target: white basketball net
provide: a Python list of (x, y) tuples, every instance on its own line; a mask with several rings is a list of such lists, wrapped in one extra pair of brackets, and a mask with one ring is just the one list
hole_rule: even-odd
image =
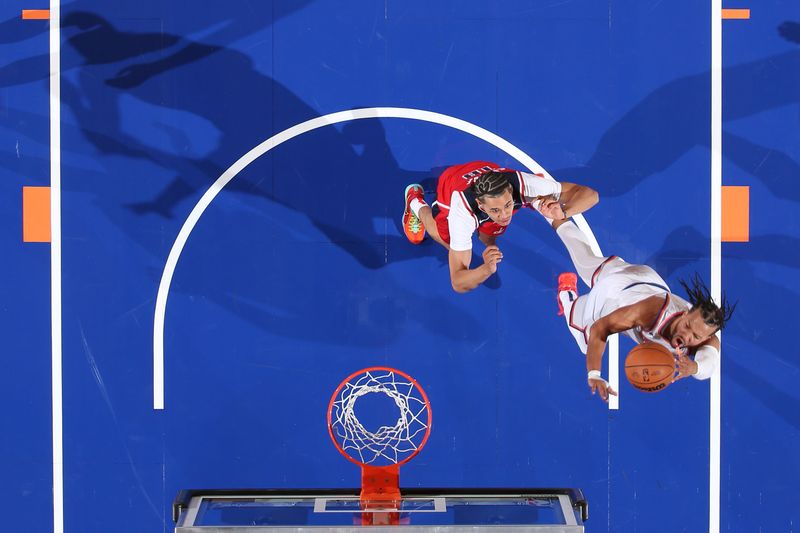
[[(345, 384), (333, 403), (330, 416), (331, 428), (338, 439), (343, 450), (355, 459), (365, 464), (381, 463), (396, 464), (417, 450), (423, 439), (429, 423), (427, 405), (421, 396), (417, 397), (413, 395), (417, 389), (414, 383), (390, 371), (368, 371)], [(393, 426), (381, 426), (374, 432), (370, 431), (360, 422), (355, 413), (355, 406), (360, 397), (372, 393), (383, 393), (393, 400), (399, 411), (399, 415)]]

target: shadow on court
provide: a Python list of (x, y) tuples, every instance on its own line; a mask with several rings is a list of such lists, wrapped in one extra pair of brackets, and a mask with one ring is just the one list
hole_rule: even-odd
[[(249, 57), (233, 49), (199, 43), (166, 33), (122, 31), (97, 14), (74, 10), (63, 17), (65, 75), (62, 84), (62, 100), (96, 153), (83, 155), (65, 136), (65, 171), (74, 170), (82, 179), (65, 181), (65, 189), (89, 194), (108, 219), (154, 256), (151, 270), (154, 280), (159, 279), (168, 244), (153, 245), (153, 238), (168, 226), (173, 236), (202, 194), (239, 157), (274, 134), (320, 114), (276, 80), (258, 71)], [(363, 269), (376, 270), (389, 264), (431, 254), (437, 257), (440, 270), (446, 267), (446, 253), (432, 242), (416, 248), (408, 244), (399, 227), (404, 185), (431, 178), (431, 173), (401, 170), (393, 156), (381, 121), (371, 119), (324, 127), (286, 143), (253, 163), (224, 189), (267, 201), (255, 212), (249, 209), (244, 216), (251, 227), (268, 226), (280, 240), (299, 236), (295, 227), (270, 213), (285, 208), (304, 215), (326, 238), (312, 247), (317, 253), (297, 250), (295, 260), (308, 260), (316, 269), (327, 243), (348, 253)], [(437, 335), (458, 339), (475, 335), (479, 325), (459, 308), (435, 295), (428, 296), (388, 275), (379, 289), (364, 284), (359, 321), (341, 310), (359, 293), (352, 266), (329, 272), (325, 291), (354, 287), (343, 299), (326, 299), (313, 305), (292, 293), (290, 285), (264, 287), (260, 295), (252, 280), (264, 275), (264, 257), (250, 277), (228, 276), (224, 292), (204, 277), (204, 269), (188, 273), (172, 289), (189, 295), (200, 294), (248, 322), (281, 335), (341, 344), (380, 345), (401, 333), (406, 318), (433, 329)], [(4, 69), (6, 84), (19, 84), (46, 79), (46, 55), (16, 62)], [(220, 236), (227, 244), (239, 243), (240, 249), (227, 259), (232, 263), (253, 263), (252, 234), (240, 231)], [(131, 113), (152, 113), (156, 112), (145, 134), (130, 126)], [(100, 164), (87, 170), (74, 163), (88, 155)], [(188, 122), (196, 131), (169, 119), (201, 116), (202, 121)], [(45, 126), (45, 118), (14, 112), (28, 122)], [(436, 314), (443, 311), (453, 319), (437, 325)], [(160, 134), (165, 143), (149, 142), (146, 133)], [(310, 330), (305, 326), (317, 317), (324, 326)], [(138, 176), (131, 168), (159, 168)], [(208, 260), (213, 264), (217, 247), (210, 245)], [(156, 195), (137, 199), (146, 190), (156, 190)], [(313, 235), (302, 234), (301, 239), (319, 240)], [(9, 163), (15, 155), (8, 153), (2, 155)], [(441, 282), (447, 284), (446, 270), (442, 270)], [(64, 134), (74, 128), (67, 123)], [(356, 332), (346, 325), (356, 323)], [(37, 161), (45, 169), (47, 161)]]
[[(652, 91), (603, 134), (593, 154), (585, 165), (557, 170), (553, 173), (566, 181), (575, 181), (592, 185), (604, 196), (618, 196), (630, 192), (643, 180), (668, 168), (691, 149), (697, 147), (710, 148), (710, 72), (706, 72), (676, 79)], [(800, 96), (800, 50), (795, 49), (754, 61), (723, 68), (724, 86), (736, 89), (727, 91), (723, 104), (723, 124), (799, 102)], [(746, 173), (759, 179), (774, 195), (800, 202), (800, 189), (797, 185), (800, 164), (788, 154), (732, 133), (723, 129), (724, 156)], [(778, 27), (778, 33), (786, 40), (793, 43), (800, 42), (800, 24), (787, 22)], [(705, 184), (706, 176), (697, 175), (698, 184)]]

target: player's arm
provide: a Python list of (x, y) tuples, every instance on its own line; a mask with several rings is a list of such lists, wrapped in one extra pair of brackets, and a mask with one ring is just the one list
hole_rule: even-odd
[(599, 196), (596, 191), (588, 187), (571, 183), (561, 183), (562, 187), (562, 191), (560, 195), (539, 197), (535, 200), (539, 200), (538, 209), (544, 216), (556, 220), (565, 220), (571, 217), (584, 212), (594, 206), (599, 200)]
[(599, 195), (596, 190), (586, 186), (562, 181), (561, 186), (562, 190), (559, 199), (563, 210), (564, 218), (568, 218), (586, 211), (595, 205), (599, 202)]
[(656, 320), (664, 304), (664, 297), (658, 296), (652, 296), (646, 299), (631, 305), (620, 308), (594, 322), (590, 331), (586, 360), (589, 386), (593, 394), (597, 391), (603, 400), (607, 402), (609, 394), (616, 395), (616, 391), (610, 388), (607, 382), (600, 377), (600, 371), (607, 340), (610, 335), (638, 327), (646, 328), (651, 326)]
[(477, 219), (467, 206), (466, 202), (459, 192), (454, 192), (451, 197), (451, 208), (447, 218), (450, 235), (450, 246), (448, 254), (449, 267), (452, 287), (456, 292), (463, 293), (475, 289), (497, 270), (497, 265), (502, 259), (502, 254), (498, 247), (486, 241), (487, 246), (483, 253), (483, 264), (473, 269), (469, 269), (472, 256), (472, 240), (474, 232), (478, 229)]
[(683, 355), (678, 355), (677, 365), (678, 375), (674, 378), (676, 380), (691, 376), (699, 380), (709, 379), (715, 372), (719, 365), (720, 355), (720, 341), (716, 333), (699, 346), (692, 348), (693, 359)]
[(478, 235), (480, 241), (487, 247), (496, 244), (497, 236), (493, 235), (489, 235), (484, 233), (479, 232)]
[(528, 202), (540, 201), (538, 208), (546, 217), (556, 220), (562, 220), (584, 212), (599, 202), (598, 192), (589, 187), (567, 182), (556, 182), (537, 175), (525, 173), (519, 173), (521, 190)]
[(454, 290), (459, 293), (464, 293), (474, 289), (484, 282), (489, 277), (496, 272), (497, 265), (502, 259), (502, 254), (497, 246), (491, 245), (486, 247), (483, 253), (483, 258), (484, 262), (478, 267), (473, 269), (469, 269), (472, 253), (471, 249), (458, 251), (450, 249), (449, 254), (449, 264), (451, 279), (451, 283)]

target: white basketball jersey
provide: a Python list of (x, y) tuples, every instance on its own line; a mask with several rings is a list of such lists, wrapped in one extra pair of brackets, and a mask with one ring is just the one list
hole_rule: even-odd
[(622, 332), (638, 343), (647, 342), (659, 343), (674, 352), (669, 342), (663, 338), (662, 331), (669, 321), (690, 309), (690, 304), (681, 298), (671, 293), (666, 283), (653, 269), (646, 265), (629, 264), (619, 258), (613, 258), (603, 265), (596, 275), (594, 285), (589, 293), (578, 298), (571, 311), (570, 326), (582, 331), (587, 342), (592, 324), (598, 319), (611, 313), (620, 308), (631, 305), (653, 296), (665, 297), (664, 304), (655, 322), (644, 328), (638, 327)]
[(623, 332), (638, 344), (645, 342), (654, 342), (664, 346), (674, 353), (675, 353), (670, 343), (663, 337), (662, 332), (663, 328), (674, 318), (686, 312), (690, 309), (690, 305), (683, 299), (671, 293), (665, 293), (665, 302), (654, 324), (646, 329), (638, 327)]

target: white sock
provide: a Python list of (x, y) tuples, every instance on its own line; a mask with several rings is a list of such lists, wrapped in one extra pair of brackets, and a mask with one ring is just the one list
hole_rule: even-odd
[(423, 206), (427, 206), (427, 203), (417, 198), (414, 198), (410, 201), (409, 206), (414, 215), (419, 219), (419, 211)]
[(587, 349), (587, 345), (582, 332), (570, 326), (570, 321), (569, 323), (572, 308), (578, 300), (578, 295), (572, 291), (560, 291), (558, 296), (564, 311), (564, 318), (568, 328), (582, 352), (585, 354)]
[(578, 296), (575, 292), (567, 290), (563, 290), (558, 293), (558, 297), (562, 305), (564, 312), (565, 318), (568, 322), (571, 309), (574, 303)]

